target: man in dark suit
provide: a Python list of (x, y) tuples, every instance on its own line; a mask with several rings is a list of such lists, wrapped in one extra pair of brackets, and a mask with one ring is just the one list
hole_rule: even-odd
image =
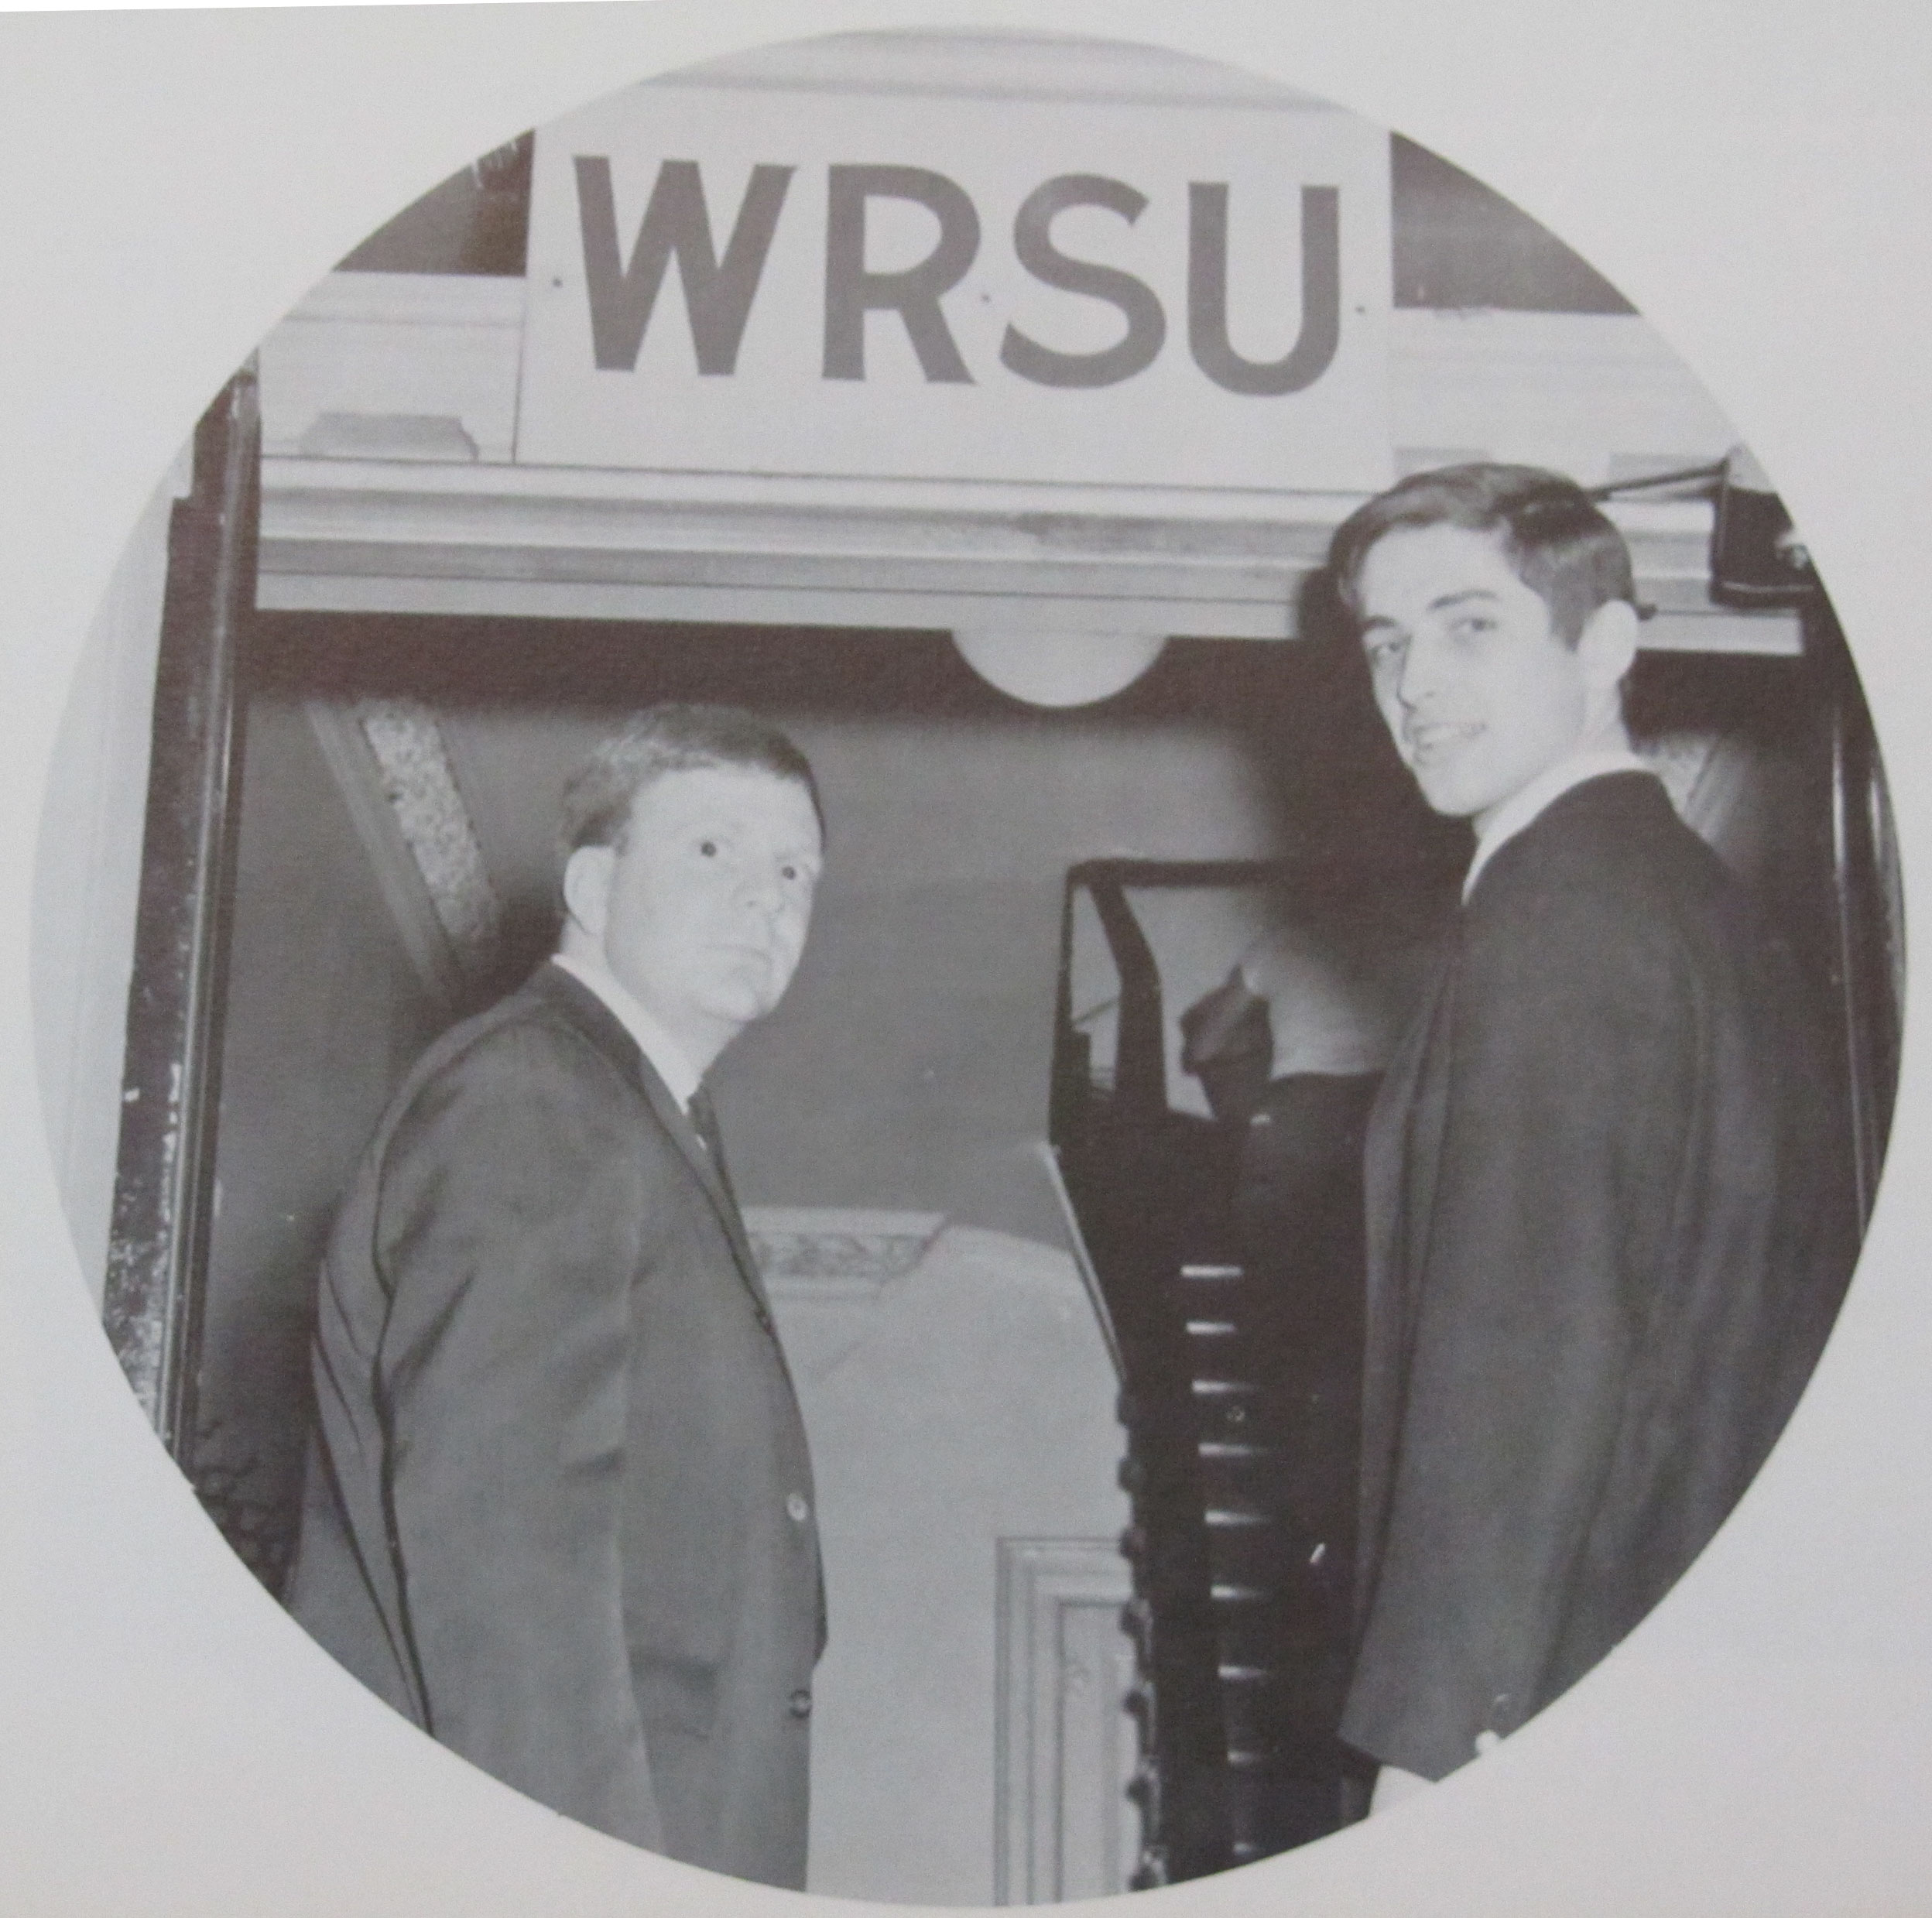
[(1797, 1034), (1747, 901), (1629, 748), (1621, 694), (1639, 631), (1629, 553), (1615, 528), (1571, 482), (1532, 468), (1482, 464), (1418, 475), (1365, 505), (1338, 531), (1331, 558), (1338, 590), (1358, 623), (1378, 706), (1405, 763), (1436, 811), (1470, 820), (1477, 837), (1458, 921), (1379, 1094), (1367, 1141), (1368, 1293), (1357, 1654), (1342, 1735), (1381, 1766), (1377, 1807), (1466, 1762), (1568, 1687), (1641, 1618), (1702, 1548), (1762, 1461), (1810, 1371), (1838, 1295), (1812, 1278), (1799, 1181), (1816, 1163), (1793, 1142)]
[(646, 712), (592, 759), (566, 795), (565, 923), (558, 952), (520, 991), (444, 1036), (411, 1072), (383, 1118), (340, 1212), (322, 1272), (313, 1365), (319, 1412), (288, 1605), (350, 1671), (443, 1743), (536, 1800), (612, 1835), (711, 1869), (794, 1888), (804, 1882), (810, 1678), (824, 1630), (810, 1461), (792, 1385), (725, 1168), (701, 1077), (726, 1043), (779, 1002), (802, 954), (822, 855), (822, 824), (810, 768), (789, 740), (745, 712), (664, 706)]

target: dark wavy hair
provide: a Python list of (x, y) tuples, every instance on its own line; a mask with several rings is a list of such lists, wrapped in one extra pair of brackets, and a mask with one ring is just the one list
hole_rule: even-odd
[(666, 703), (641, 711), (596, 749), (568, 783), (563, 796), (560, 838), (565, 857), (582, 846), (611, 846), (622, 849), (637, 794), (668, 772), (710, 767), (756, 770), (802, 786), (810, 800), (823, 835), (826, 826), (822, 803), (810, 762), (780, 729), (751, 711), (731, 706)]
[(1574, 647), (1592, 612), (1616, 599), (1637, 605), (1631, 557), (1622, 535), (1593, 500), (1572, 481), (1551, 471), (1523, 465), (1478, 461), (1413, 474), (1356, 509), (1338, 529), (1331, 543), (1328, 566), (1336, 594), (1352, 617), (1361, 618), (1357, 583), (1367, 554), (1379, 541), (1394, 531), (1447, 525), (1495, 536), (1513, 570), (1548, 606), (1554, 632)]

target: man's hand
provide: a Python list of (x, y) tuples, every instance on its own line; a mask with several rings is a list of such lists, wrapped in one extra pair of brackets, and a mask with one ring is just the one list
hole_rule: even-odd
[(1180, 1022), (1184, 1038), (1182, 1067), (1200, 1078), (1215, 1118), (1244, 1125), (1258, 1107), (1271, 1076), (1273, 1039), (1267, 1001), (1253, 992), (1238, 964), (1223, 983), (1183, 1012)]
[(1371, 1817), (1427, 1788), (1433, 1781), (1420, 1775), (1385, 1764), (1379, 1770), (1368, 1807)]

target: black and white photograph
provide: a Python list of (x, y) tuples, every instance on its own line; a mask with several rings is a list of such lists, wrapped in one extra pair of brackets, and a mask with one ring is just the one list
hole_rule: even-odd
[[(1366, 1865), (1494, 1776), (1663, 1646), (1628, 1752), (1725, 1739), (1670, 1690), (1670, 1602), (1771, 1460), (1838, 1327), (1888, 1173), (1906, 1026), (1909, 812), (1865, 637), (1778, 462), (1609, 273), (1447, 153), (1225, 32), (1214, 56), (1071, 7), (968, 21), (878, 8), (670, 63), (649, 56), (413, 191), (285, 308), (215, 392), (132, 530), (65, 683), (42, 783), (26, 938), (40, 1133), (115, 1430), (317, 1724), (314, 1789), (395, 1764), (544, 1844), (567, 1822), (588, 1886), (747, 1909), (769, 1888), (904, 1908), (1051, 1903), (1192, 1885), (1464, 1909)], [(1703, 1585), (1704, 1630), (1750, 1642), (1774, 1594)], [(1879, 1533), (1915, 1522), (1902, 1494), (1855, 1483)], [(170, 1680), (212, 1707), (230, 1689), (202, 1653)], [(1883, 1657), (1848, 1624), (1835, 1654), (1867, 1686)], [(383, 1847), (410, 1849), (408, 1800), (385, 1802)]]

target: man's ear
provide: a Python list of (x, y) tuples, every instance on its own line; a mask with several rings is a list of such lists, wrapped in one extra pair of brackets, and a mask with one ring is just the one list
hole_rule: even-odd
[(1595, 608), (1585, 622), (1577, 642), (1577, 651), (1588, 682), (1595, 689), (1613, 690), (1619, 687), (1633, 663), (1637, 649), (1639, 622), (1636, 608), (1625, 600), (1611, 600)]
[(564, 873), (562, 892), (569, 919), (600, 945), (603, 940), (617, 861), (616, 849), (608, 846), (591, 845), (577, 848), (569, 855)]

